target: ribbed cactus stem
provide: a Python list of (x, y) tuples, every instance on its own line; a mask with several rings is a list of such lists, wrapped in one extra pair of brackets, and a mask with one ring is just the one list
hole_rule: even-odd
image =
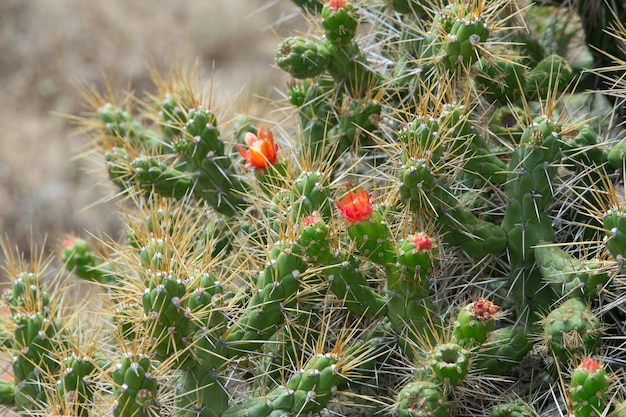
[(548, 309), (553, 298), (549, 288), (543, 285), (541, 275), (535, 267), (534, 247), (541, 241), (554, 242), (554, 231), (548, 215), (548, 209), (554, 200), (553, 191), (558, 168), (556, 164), (561, 160), (560, 135), (560, 126), (553, 120), (546, 116), (536, 117), (531, 125), (527, 127), (522, 135), (518, 148), (514, 151), (509, 164), (507, 183), (505, 189), (511, 200), (506, 210), (502, 225), (508, 237), (507, 248), (511, 263), (511, 292), (516, 298), (516, 313), (521, 319), (532, 323), (538, 319), (537, 314), (541, 309)]
[(608, 399), (608, 393), (610, 385), (610, 380), (602, 364), (598, 361), (589, 357), (582, 360), (580, 364), (571, 374), (570, 392), (570, 396), (575, 417), (593, 417), (600, 416), (605, 414), (605, 409)]
[(297, 254), (297, 249), (288, 244), (279, 244), (271, 250), (268, 264), (259, 274), (256, 281), (254, 292), (249, 300), (245, 311), (232, 326), (224, 337), (224, 342), (228, 348), (228, 356), (235, 356), (259, 349), (275, 332), (275, 328), (284, 322), (284, 309), (296, 303), (296, 295), (307, 272), (307, 266), (301, 255)]
[(324, 409), (337, 391), (341, 389), (346, 383), (346, 378), (343, 372), (342, 359), (333, 353), (320, 353), (311, 357), (303, 367), (290, 376), (284, 385), (277, 387), (264, 396), (250, 399), (227, 410), (221, 417), (262, 417), (283, 415), (304, 416), (317, 413)]
[(161, 406), (157, 397), (159, 384), (155, 374), (156, 367), (154, 362), (146, 355), (128, 353), (123, 356), (120, 361), (115, 367), (113, 371), (114, 393), (115, 404), (113, 414), (116, 417), (149, 417), (159, 413)]
[(493, 329), (497, 316), (497, 312), (501, 308), (490, 301), (480, 298), (479, 299), (463, 307), (459, 312), (455, 321), (453, 331), (453, 340), (457, 343), (468, 348), (474, 348), (484, 343), (487, 339), (488, 335)]
[(583, 300), (576, 298), (571, 298), (550, 312), (543, 320), (543, 330), (544, 342), (548, 352), (557, 360), (563, 363), (567, 363), (572, 358), (580, 357), (593, 354), (600, 344), (603, 330), (602, 323)]

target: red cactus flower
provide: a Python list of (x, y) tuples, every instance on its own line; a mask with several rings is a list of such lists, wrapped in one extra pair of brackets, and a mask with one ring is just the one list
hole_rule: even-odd
[(250, 132), (246, 133), (244, 139), (249, 148), (247, 149), (241, 146), (237, 146), (237, 150), (246, 161), (245, 167), (248, 168), (263, 169), (276, 163), (277, 157), (278, 145), (274, 143), (274, 138), (272, 132), (261, 127), (256, 135)]
[(348, 4), (348, 0), (329, 0), (325, 7), (327, 7), (334, 10), (334, 11), (338, 11), (339, 9), (343, 9), (347, 8)]
[(431, 240), (426, 233), (417, 233), (412, 240), (415, 247), (416, 251), (431, 251), (433, 247), (433, 244)]
[(340, 202), (336, 202), (336, 205), (342, 217), (343, 217), (351, 223), (358, 223), (367, 219), (368, 219), (372, 211), (371, 201), (371, 197), (368, 192), (360, 188), (355, 192), (350, 192)]
[(582, 369), (586, 370), (589, 374), (593, 374), (601, 370), (602, 368), (602, 364), (598, 361), (594, 360), (593, 358), (589, 357), (582, 361), (582, 362), (578, 367), (578, 369)]
[(475, 301), (472, 305), (472, 314), (480, 321), (487, 321), (491, 319), (497, 312), (500, 308), (500, 306), (496, 305), (489, 301), (484, 300), (482, 297)]

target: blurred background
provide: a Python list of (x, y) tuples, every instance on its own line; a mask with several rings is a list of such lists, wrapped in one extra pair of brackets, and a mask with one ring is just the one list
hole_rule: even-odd
[(199, 61), (203, 79), (210, 79), (213, 67), (218, 102), (227, 100), (241, 91), (240, 102), (250, 102), (255, 95), (267, 97), (276, 96), (275, 88), (283, 89), (287, 81), (285, 74), (274, 66), (275, 51), (280, 39), (303, 25), (297, 9), (287, 0), (188, 0), (182, 3), (163, 0), (108, 0), (103, 2), (79, 0), (0, 0), (0, 235), (28, 255), (31, 240), (40, 247), (47, 235), (46, 250), (54, 250), (69, 233), (119, 236), (120, 230), (114, 202), (93, 203), (107, 200), (115, 191), (103, 179), (103, 169), (87, 158), (76, 158), (84, 149), (88, 138), (75, 134), (76, 126), (61, 114), (78, 114), (84, 110), (79, 93), (80, 84), (92, 84), (103, 89), (105, 79), (110, 79), (115, 91), (122, 91), (130, 84), (139, 97), (152, 89), (148, 68), (153, 64), (164, 77), (175, 62), (190, 66)]

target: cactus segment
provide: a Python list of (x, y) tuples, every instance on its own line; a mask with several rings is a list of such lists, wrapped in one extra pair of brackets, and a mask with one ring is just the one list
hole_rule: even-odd
[(176, 406), (179, 411), (176, 416), (185, 417), (219, 417), (228, 407), (228, 402), (229, 398), (228, 393), (225, 389), (222, 381), (217, 378), (215, 368), (193, 367), (179, 378), (175, 402)]
[(442, 383), (455, 386), (467, 376), (469, 364), (468, 352), (459, 345), (454, 343), (444, 343), (436, 346), (430, 354), (430, 363), (432, 371)]
[(322, 25), (325, 32), (325, 37), (335, 45), (340, 46), (349, 43), (355, 36), (358, 24), (356, 16), (356, 9), (346, 1), (341, 4), (333, 5), (335, 4), (327, 4), (321, 9)]
[(581, 363), (571, 374), (570, 395), (575, 417), (595, 417), (603, 415), (608, 399), (608, 393), (610, 386), (610, 381), (604, 368), (601, 363), (591, 358), (586, 358)]
[(148, 192), (155, 192), (161, 195), (177, 199), (182, 199), (189, 193), (193, 186), (193, 178), (183, 172), (173, 168), (166, 163), (160, 161), (154, 157), (140, 156), (130, 162), (130, 167), (133, 171), (133, 178), (139, 183), (141, 188)]
[(373, 211), (367, 219), (351, 224), (348, 228), (348, 234), (352, 241), (355, 242), (357, 250), (361, 255), (366, 257), (373, 262), (383, 265), (388, 265), (394, 261), (394, 254), (393, 245), (390, 240), (390, 232), (379, 211)]
[(406, 385), (399, 393), (397, 397), (397, 412), (400, 417), (445, 417), (449, 416), (448, 410), (444, 403), (445, 399), (441, 384), (433, 382), (416, 380)]
[(297, 248), (282, 245), (278, 245), (270, 252), (270, 260), (267, 266), (259, 274), (256, 282), (255, 291), (250, 299), (245, 312), (226, 334), (223, 341), (229, 349), (228, 356), (235, 356), (242, 352), (253, 351), (261, 347), (264, 341), (269, 339), (275, 332), (275, 328), (283, 323), (284, 319), (283, 310), (295, 304), (296, 300), (295, 296), (300, 287), (303, 276), (307, 269), (307, 265), (302, 257), (297, 254)]
[(520, 139), (520, 144), (513, 154), (509, 163), (507, 183), (505, 189), (511, 197), (511, 202), (506, 210), (502, 226), (508, 237), (508, 252), (511, 262), (512, 291), (516, 294), (518, 317), (526, 316), (530, 322), (534, 322), (540, 309), (548, 309), (553, 300), (550, 293), (542, 285), (541, 276), (535, 268), (534, 247), (541, 241), (554, 242), (554, 231), (550, 220), (547, 215), (548, 210), (554, 199), (553, 192), (557, 169), (556, 165), (561, 159), (560, 136), (560, 126), (546, 116), (536, 117), (530, 126), (525, 129)]
[(330, 52), (324, 44), (312, 41), (308, 39), (300, 37), (288, 37), (281, 42), (277, 50), (276, 60), (279, 67), (297, 79), (302, 79), (313, 78), (322, 74), (327, 68), (331, 59)]
[(508, 403), (498, 404), (492, 408), (489, 414), (489, 417), (534, 417), (537, 415), (531, 406), (520, 400), (519, 400)]
[(332, 255), (330, 244), (328, 227), (322, 218), (318, 216), (314, 213), (304, 218), (302, 227), (300, 230), (300, 236), (297, 243), (301, 252), (309, 262), (318, 265), (322, 265), (328, 262)]
[(543, 321), (543, 334), (548, 352), (560, 361), (565, 363), (573, 357), (580, 357), (594, 353), (600, 343), (603, 330), (601, 322), (589, 308), (585, 302), (575, 297), (566, 301), (547, 315)]
[(301, 219), (314, 214), (320, 215), (322, 220), (330, 220), (331, 212), (330, 195), (328, 182), (320, 172), (305, 171), (301, 173), (294, 183), (289, 194), (290, 210), (294, 221)]
[(533, 346), (532, 340), (524, 327), (519, 325), (510, 325), (493, 330), (488, 335), (487, 339), (481, 347), (475, 360), (474, 367), (483, 371), (488, 374), (497, 375), (506, 375), (529, 353)]
[(94, 381), (95, 373), (97, 370), (95, 361), (89, 357), (73, 354), (63, 361), (63, 372), (61, 378), (57, 381), (56, 392), (67, 413), (73, 416), (82, 417), (90, 416), (90, 409), (96, 387)]
[(387, 306), (385, 298), (369, 285), (366, 275), (361, 271), (355, 257), (340, 253), (333, 258), (329, 263), (329, 268), (325, 269), (324, 272), (330, 283), (330, 290), (342, 303), (348, 310), (360, 316), (365, 315), (379, 317), (385, 315)]
[(626, 257), (626, 216), (624, 207), (615, 207), (605, 212), (603, 219), (603, 225), (606, 232), (605, 238), (605, 243), (606, 247), (614, 259), (620, 260)]
[(0, 379), (0, 405), (11, 405), (15, 403), (15, 395), (16, 385), (14, 380), (8, 380)]
[(472, 347), (483, 344), (487, 339), (488, 334), (493, 328), (495, 322), (496, 314), (500, 307), (487, 300), (481, 298), (476, 301), (468, 304), (460, 310), (455, 321), (453, 331), (453, 340), (461, 346)]
[(585, 297), (590, 298), (595, 296), (607, 283), (609, 279), (608, 274), (602, 271), (595, 271), (591, 268), (598, 263), (590, 262), (585, 262), (574, 257), (560, 247), (540, 244), (534, 248), (535, 259), (545, 280), (550, 283), (553, 289), (558, 297)]
[(334, 392), (345, 384), (345, 378), (341, 372), (341, 364), (335, 354), (316, 354), (308, 360), (302, 369), (295, 372), (286, 382), (283, 386), (279, 386), (264, 396), (249, 399), (240, 404), (226, 410), (220, 417), (261, 417), (287, 415), (302, 416), (317, 413), (324, 409), (333, 396)]
[(497, 110), (507, 110), (506, 105), (510, 103), (517, 103), (524, 93), (521, 89), (526, 85), (527, 69), (521, 62), (512, 61), (507, 59), (500, 59), (496, 58), (491, 60), (481, 59), (481, 64), (477, 70), (475, 80), (483, 87), (482, 94), (489, 100), (495, 100), (503, 105)]
[(489, 30), (485, 22), (480, 17), (473, 20), (464, 20), (458, 19), (454, 21), (441, 48), (440, 62), (445, 68), (454, 72), (461, 68), (468, 68), (476, 62), (480, 56), (479, 45), (486, 42), (489, 36)]
[(106, 103), (97, 110), (96, 119), (102, 124), (101, 128), (104, 134), (109, 138), (114, 140), (113, 146), (122, 147), (129, 145), (138, 149), (158, 151), (161, 148), (162, 142), (156, 133), (146, 128), (133, 117), (128, 111), (117, 106), (111, 103)]
[(561, 92), (571, 80), (573, 75), (573, 71), (567, 61), (563, 57), (553, 54), (544, 58), (534, 67), (528, 73), (524, 90), (530, 100), (544, 99), (556, 92)]
[(160, 406), (157, 398), (158, 382), (154, 374), (155, 370), (155, 364), (148, 356), (137, 354), (126, 354), (116, 366), (113, 373), (115, 406), (113, 412), (114, 417), (149, 417), (159, 412)]
[(443, 152), (442, 145), (442, 141), (439, 135), (439, 120), (432, 117), (418, 117), (403, 127), (398, 133), (398, 138), (401, 142), (406, 144), (411, 155), (416, 154), (433, 164), (437, 164), (439, 161)]

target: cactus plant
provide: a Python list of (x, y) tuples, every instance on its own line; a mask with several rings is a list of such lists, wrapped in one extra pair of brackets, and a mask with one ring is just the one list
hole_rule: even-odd
[[(0, 320), (0, 346), (14, 359), (7, 379), (0, 379), (0, 401), (22, 415), (68, 415), (258, 417), (291, 415), (510, 416), (553, 415), (566, 409), (576, 416), (623, 414), (624, 384), (610, 374), (623, 375), (624, 354), (626, 215), (617, 191), (624, 175), (624, 133), (601, 118), (581, 117), (570, 104), (581, 99), (584, 77), (609, 71), (570, 61), (569, 51), (578, 20), (559, 17), (566, 10), (545, 4), (520, 8), (509, 0), (421, 0), (369, 2), (331, 1), (293, 1), (308, 14), (309, 31), (278, 41), (275, 63), (291, 77), (280, 106), (290, 116), (279, 122), (246, 113), (224, 118), (178, 70), (166, 81), (156, 75), (156, 93), (143, 100), (141, 116), (134, 108), (90, 90), (87, 94), (91, 112), (82, 119), (108, 177), (125, 199), (120, 208), (126, 238), (104, 240), (96, 252), (87, 240), (71, 235), (59, 248), (64, 265), (50, 285), (43, 285), (45, 265), (36, 255), (30, 263), (3, 245), (11, 286), (4, 298), (7, 313)], [(62, 293), (77, 278), (95, 290), (102, 302), (84, 322)], [(606, 94), (623, 98), (623, 78), (617, 77)], [(625, 39), (626, 30), (616, 25), (615, 40)], [(626, 69), (626, 63), (614, 54), (615, 68)], [(83, 336), (95, 325), (95, 342)], [(605, 368), (589, 355), (602, 355)], [(563, 31), (544, 33), (546, 28), (563, 27)]]

